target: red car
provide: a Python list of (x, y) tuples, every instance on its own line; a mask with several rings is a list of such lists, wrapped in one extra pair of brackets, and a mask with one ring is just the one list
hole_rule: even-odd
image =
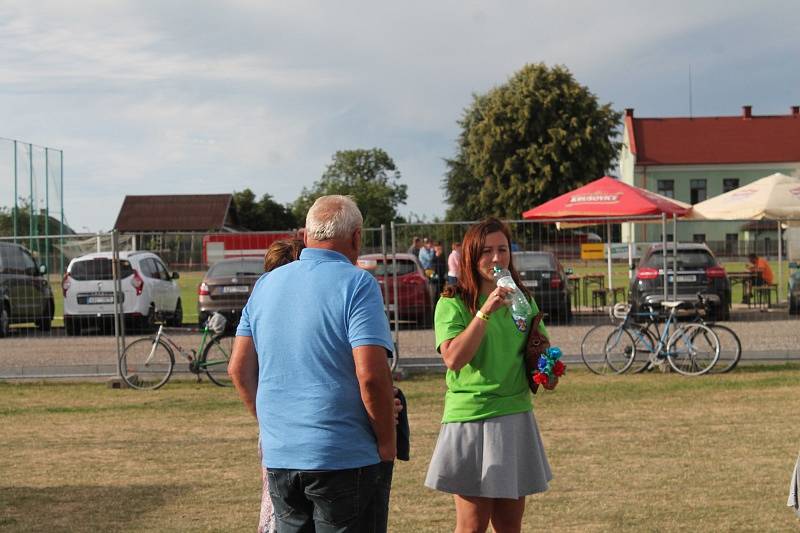
[(393, 262), (391, 256), (387, 256), (389, 267), (388, 274), (383, 254), (371, 254), (363, 255), (358, 258), (357, 265), (368, 271), (376, 278), (384, 293), (391, 319), (394, 318), (395, 307), (399, 321), (408, 322), (423, 327), (430, 327), (433, 322), (433, 314), (431, 286), (420, 264), (414, 255), (399, 252), (396, 256), (397, 301), (399, 305), (395, 306), (395, 299)]

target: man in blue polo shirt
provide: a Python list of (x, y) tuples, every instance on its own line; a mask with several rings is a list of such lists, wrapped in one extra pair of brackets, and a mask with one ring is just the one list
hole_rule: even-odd
[(360, 250), (362, 217), (354, 201), (343, 196), (320, 197), (307, 213), (305, 246), (298, 260), (260, 277), (242, 314), (229, 371), (245, 404), (257, 416), (278, 531), (357, 532), (386, 531), (392, 467), (396, 452), (393, 388), (386, 353), (394, 349), (377, 281), (367, 272), (354, 266)]

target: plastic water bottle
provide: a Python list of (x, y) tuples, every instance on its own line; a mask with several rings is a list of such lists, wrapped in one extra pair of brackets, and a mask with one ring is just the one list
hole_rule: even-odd
[(493, 276), (498, 287), (504, 287), (511, 288), (512, 292), (507, 296), (507, 300), (510, 300), (511, 313), (519, 331), (525, 331), (527, 324), (526, 319), (532, 314), (532, 309), (525, 295), (517, 286), (510, 273), (507, 269), (496, 266), (493, 269)]

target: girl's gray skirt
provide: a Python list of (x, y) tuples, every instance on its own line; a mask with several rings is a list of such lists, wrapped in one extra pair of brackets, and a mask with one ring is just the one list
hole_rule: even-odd
[(425, 482), (426, 486), (433, 489), (463, 496), (517, 499), (526, 495), (546, 491), (552, 475), (533, 413), (532, 411), (469, 422), (454, 422), (442, 424)]

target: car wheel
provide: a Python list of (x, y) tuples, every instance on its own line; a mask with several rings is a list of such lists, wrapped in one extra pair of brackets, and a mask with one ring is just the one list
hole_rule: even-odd
[(151, 304), (148, 310), (148, 314), (142, 317), (141, 316), (140, 329), (145, 332), (152, 332), (155, 328), (156, 316), (154, 304)]
[(35, 324), (39, 330), (44, 331), (49, 331), (51, 330), (53, 315), (53, 305), (51, 301), (47, 306), (44, 316), (41, 317), (35, 320)]
[(65, 317), (64, 320), (65, 331), (68, 336), (76, 336), (80, 335), (81, 329), (80, 323), (78, 319), (73, 318), (69, 317)]
[(725, 320), (725, 311), (724, 302), (719, 304), (711, 305), (709, 308), (707, 319), (712, 322), (716, 322)]
[(3, 305), (0, 309), (0, 339), (8, 336), (10, 332), (10, 312), (7, 305)]
[(730, 320), (730, 306), (727, 300), (723, 300), (720, 305), (719, 320), (722, 321), (726, 321)]
[(168, 326), (173, 327), (178, 327), (182, 326), (183, 320), (183, 316), (182, 303), (180, 297), (176, 304), (176, 308), (174, 312), (166, 322)]

